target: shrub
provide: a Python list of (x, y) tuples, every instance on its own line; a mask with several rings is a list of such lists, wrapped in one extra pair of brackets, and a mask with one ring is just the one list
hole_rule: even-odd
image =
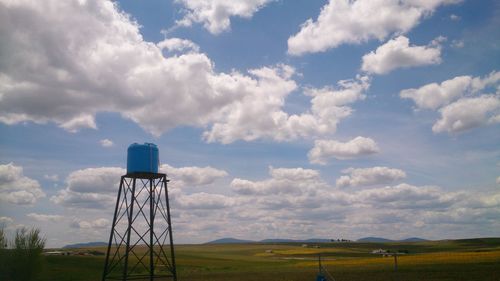
[(35, 280), (37, 275), (39, 274), (42, 268), (43, 260), (42, 254), (45, 244), (45, 239), (40, 236), (40, 229), (29, 229), (23, 228), (16, 230), (16, 234), (12, 245), (12, 249), (7, 252), (8, 255), (6, 265), (8, 274), (11, 280), (18, 280), (22, 281)]
[(7, 248), (7, 240), (5, 236), (5, 233), (3, 228), (4, 227), (0, 228), (0, 250), (2, 250), (6, 248)]
[(0, 227), (0, 280), (4, 280), (7, 278), (8, 274), (7, 260), (8, 256), (7, 249), (7, 241), (5, 235), (4, 229)]

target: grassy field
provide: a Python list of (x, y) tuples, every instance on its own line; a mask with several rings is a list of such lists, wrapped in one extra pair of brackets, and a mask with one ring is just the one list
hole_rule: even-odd
[[(177, 245), (176, 252), (179, 280), (183, 281), (198, 280), (240, 280), (244, 281), (289, 280), (314, 280), (317, 270), (317, 255), (321, 254), (324, 265), (337, 281), (348, 280), (471, 280), (500, 280), (500, 238), (431, 242), (405, 243), (333, 243), (317, 244), (321, 248), (305, 248), (298, 244), (234, 244), (212, 245)], [(47, 256), (43, 276), (40, 280), (87, 281), (100, 280), (105, 257), (83, 256)], [(395, 251), (405, 251), (409, 253), (398, 256), (398, 271), (394, 272), (394, 258), (371, 254), (372, 250), (380, 248)], [(91, 249), (104, 251), (103, 247)]]

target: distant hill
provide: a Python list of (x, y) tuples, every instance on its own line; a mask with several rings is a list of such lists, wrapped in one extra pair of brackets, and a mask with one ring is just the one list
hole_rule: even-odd
[(261, 243), (288, 243), (297, 242), (296, 240), (290, 239), (282, 239), (276, 238), (278, 239), (266, 239), (258, 241)]
[(332, 241), (329, 239), (325, 239), (315, 238), (302, 240), (286, 239), (282, 239), (278, 238), (274, 239), (266, 239), (258, 241), (247, 240), (243, 240), (234, 238), (223, 238), (204, 243), (207, 244), (228, 244), (249, 243), (327, 243)]
[(357, 242), (362, 242), (377, 243), (394, 242), (394, 240), (386, 239), (387, 238), (373, 237), (367, 237), (359, 239), (358, 238)]
[(258, 242), (262, 243), (327, 243), (331, 242), (331, 239), (312, 238), (312, 239), (299, 240), (289, 239), (265, 239)]
[(254, 243), (255, 241), (248, 240), (244, 240), (232, 238), (224, 238), (215, 240), (205, 243), (206, 244), (230, 244), (247, 243)]
[(399, 242), (421, 242), (430, 241), (428, 240), (416, 237), (410, 237), (412, 238), (402, 239), (404, 240), (399, 240)]
[(384, 238), (376, 237), (366, 237), (364, 238), (358, 239), (357, 242), (379, 243), (394, 242), (421, 242), (428, 241), (428, 240), (416, 237), (406, 238), (408, 239), (397, 240), (393, 240)]
[(89, 242), (87, 243), (81, 243), (65, 245), (63, 248), (67, 249), (70, 248), (78, 248), (93, 247), (97, 247), (106, 246), (109, 244), (105, 242)]

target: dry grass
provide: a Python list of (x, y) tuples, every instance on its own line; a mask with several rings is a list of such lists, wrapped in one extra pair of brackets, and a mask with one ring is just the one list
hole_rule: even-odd
[[(488, 280), (496, 281), (500, 280), (500, 239), (476, 239), (464, 241), (447, 241), (416, 243), (332, 243), (322, 244), (320, 248), (305, 248), (298, 244), (251, 244), (179, 245), (175, 247), (179, 277), (180, 281), (222, 281), (227, 280), (254, 281), (278, 280), (301, 281), (314, 280), (317, 270), (317, 255), (321, 254), (324, 258), (323, 263), (338, 281), (355, 281), (359, 280), (384, 281), (391, 280), (420, 281)], [(43, 281), (55, 280), (66, 281), (84, 281), (99, 280), (103, 267), (104, 257), (95, 257), (56, 256), (47, 258), (48, 263)], [(378, 248), (387, 249), (392, 251), (407, 250), (410, 254), (398, 256), (398, 271), (396, 276), (394, 270), (394, 258), (371, 254), (371, 251)], [(104, 252), (107, 248), (97, 247), (89, 249)], [(145, 248), (138, 247), (136, 252), (145, 253)]]
[[(408, 266), (438, 264), (467, 264), (496, 262), (500, 264), (500, 251), (490, 251), (488, 252), (447, 252), (429, 253), (409, 255), (398, 255), (398, 266)], [(375, 257), (363, 258), (342, 258), (335, 260), (326, 260), (321, 263), (327, 266), (332, 266), (336, 267), (341, 266), (357, 267), (374, 266), (385, 266), (394, 264), (394, 257), (390, 257), (374, 256)], [(305, 261), (297, 264), (296, 266), (303, 267), (312, 267), (317, 266), (317, 261)]]

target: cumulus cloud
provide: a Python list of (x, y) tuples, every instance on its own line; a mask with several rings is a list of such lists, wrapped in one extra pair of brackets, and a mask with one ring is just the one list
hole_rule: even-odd
[(14, 165), (12, 162), (8, 164), (0, 165), (0, 201), (9, 202), (7, 203), (22, 205), (28, 205), (36, 203), (37, 200), (46, 196), (41, 187), (37, 181), (23, 175), (23, 167)]
[[(189, 189), (174, 188), (169, 190), (176, 194), (170, 198), (174, 226), (179, 239), (186, 242), (202, 242), (231, 235), (251, 239), (278, 237), (304, 238), (316, 236), (329, 237), (333, 228), (341, 230), (347, 236), (354, 236), (361, 231), (376, 234), (381, 224), (386, 234), (388, 230), (408, 229), (409, 234), (420, 231), (437, 233), (446, 237), (448, 230), (458, 223), (464, 230), (481, 228), (487, 232), (498, 227), (497, 219), (500, 214), (500, 194), (495, 189), (490, 192), (465, 191), (451, 192), (436, 186), (418, 186), (405, 183), (385, 186), (377, 186), (383, 182), (390, 183), (403, 179), (403, 171), (384, 167), (376, 167), (365, 169), (350, 169), (346, 176), (350, 177), (352, 186), (359, 184), (366, 187), (362, 189), (345, 189), (331, 185), (323, 180), (319, 171), (300, 167), (288, 168), (269, 167), (269, 176), (263, 179), (235, 178), (229, 186), (231, 192), (220, 194), (208, 188), (201, 192), (190, 193)], [(109, 227), (109, 222), (96, 216), (101, 210), (87, 210), (73, 220), (71, 226), (77, 230), (96, 237), (103, 237), (103, 231)], [(105, 195), (107, 191), (99, 194)], [(415, 217), (419, 218), (417, 223)]]
[(219, 209), (231, 206), (235, 200), (232, 198), (224, 195), (209, 193), (202, 192), (200, 193), (196, 193), (188, 195), (183, 195), (176, 198), (175, 202), (178, 207), (185, 209), (193, 210), (202, 209)]
[(465, 44), (463, 40), (453, 40), (450, 45), (451, 47), (456, 48), (463, 48)]
[(315, 187), (324, 186), (325, 184), (321, 179), (318, 171), (309, 169), (297, 168), (277, 168), (269, 167), (269, 173), (272, 177), (270, 179), (262, 181), (252, 181), (236, 178), (231, 182), (231, 189), (235, 192), (242, 195), (259, 195), (282, 194), (299, 194)]
[(341, 176), (336, 182), (336, 187), (347, 187), (366, 186), (384, 184), (389, 184), (396, 181), (406, 178), (406, 173), (400, 169), (396, 169), (385, 167), (372, 167), (370, 168), (357, 168), (359, 169), (351, 168), (347, 169), (341, 172), (348, 175)]
[(186, 167), (176, 168), (171, 166), (167, 164), (162, 164), (159, 171), (166, 173), (170, 177), (173, 184), (178, 187), (183, 186), (200, 186), (212, 184), (214, 182), (218, 179), (225, 177), (229, 174), (226, 171), (213, 168), (209, 166), (205, 167)]
[(169, 38), (164, 40), (157, 43), (157, 45), (160, 49), (169, 51), (170, 52), (184, 52), (186, 51), (199, 52), (199, 46), (190, 40), (177, 38)]
[(361, 69), (366, 72), (373, 74), (386, 74), (396, 69), (435, 64), (441, 63), (441, 47), (438, 41), (427, 46), (411, 46), (408, 38), (404, 36), (400, 36), (390, 40), (376, 49), (376, 50), (364, 55), (362, 59), (362, 65)]
[(269, 167), (269, 173), (272, 177), (272, 178), (280, 180), (280, 179), (296, 181), (304, 181), (317, 180), (321, 177), (317, 170), (298, 168), (277, 168)]
[[(223, 110), (224, 114), (215, 122), (210, 131), (204, 133), (205, 139), (210, 142), (217, 141), (224, 143), (230, 143), (238, 139), (249, 141), (261, 138), (269, 138), (278, 141), (286, 141), (314, 136), (333, 134), (336, 130), (337, 124), (343, 119), (351, 115), (353, 111), (348, 105), (365, 98), (365, 93), (370, 85), (370, 79), (365, 76), (359, 76), (353, 79), (339, 81), (337, 87), (313, 88), (306, 89), (306, 94), (312, 97), (310, 111), (300, 114), (289, 115), (282, 110), (286, 95), (296, 88), (296, 84), (291, 82), (287, 84), (280, 83), (278, 76), (269, 69), (264, 69), (253, 73), (259, 76), (268, 77), (262, 80), (262, 89), (277, 89), (271, 92), (281, 92), (280, 96), (269, 95), (268, 91), (256, 91), (256, 96), (249, 96)], [(281, 71), (286, 78), (295, 71), (288, 66)]]
[(441, 84), (433, 83), (425, 85), (417, 89), (406, 89), (401, 91), (400, 94), (401, 98), (412, 99), (418, 107), (422, 109), (436, 109), (451, 102), (452, 101), (462, 96), (468, 90), (471, 85), (472, 78), (469, 76), (459, 76), (452, 79), (444, 81)]
[(42, 214), (34, 213), (30, 213), (26, 215), (26, 216), (36, 221), (41, 222), (57, 222), (63, 219), (64, 217), (60, 215), (54, 215)]
[(99, 218), (91, 221), (81, 220), (73, 220), (73, 222), (69, 225), (73, 228), (82, 229), (98, 229), (107, 228), (110, 224), (109, 220), (103, 218)]
[(15, 221), (11, 218), (10, 217), (0, 216), (0, 226), (2, 226), (2, 227), (8, 224), (14, 223), (12, 222)]
[(464, 96), (471, 96), (476, 95), (481, 91), (489, 87), (495, 87), (498, 93), (500, 90), (500, 72), (494, 71), (483, 78), (479, 77), (465, 76), (460, 76), (444, 81), (440, 84), (436, 83), (431, 83), (423, 86), (417, 89), (406, 89), (401, 91), (400, 94), (401, 98), (412, 99), (419, 109), (437, 109), (454, 101)]
[[(468, 191), (452, 192), (446, 191), (436, 186), (417, 186), (404, 183), (392, 186), (374, 187), (357, 190), (348, 190), (335, 188), (322, 181), (320, 177), (313, 177), (301, 186), (299, 180), (284, 182), (274, 177), (270, 171), (271, 177), (260, 181), (254, 181), (246, 179), (235, 179), (231, 185), (234, 192), (248, 200), (240, 200), (225, 211), (240, 222), (243, 221), (253, 229), (259, 229), (258, 233), (263, 233), (264, 237), (269, 237), (270, 233), (291, 231), (286, 237), (300, 232), (303, 237), (309, 235), (318, 235), (321, 231), (314, 227), (310, 233), (304, 229), (299, 230), (291, 230), (286, 227), (286, 221), (295, 221), (297, 228), (305, 222), (312, 227), (320, 225), (328, 229), (327, 225), (350, 232), (360, 230), (371, 233), (376, 232), (381, 224), (385, 227), (383, 233), (387, 233), (388, 228), (396, 230), (400, 228), (411, 229), (409, 233), (423, 229), (429, 230), (429, 226), (441, 221), (450, 224), (454, 224), (466, 221), (470, 225), (483, 225), (487, 223), (491, 223), (496, 219), (489, 215), (485, 218), (486, 214), (500, 214), (500, 209), (498, 203), (498, 193), (473, 196)], [(440, 215), (449, 213), (467, 214), (467, 218), (462, 220), (454, 220)], [(439, 225), (442, 235), (446, 236), (447, 225)], [(283, 192), (283, 187), (295, 186), (296, 190)], [(399, 169), (394, 178), (403, 178)], [(245, 226), (231, 227), (231, 231), (236, 231)], [(484, 221), (476, 221), (482, 214)], [(416, 216), (420, 217), (418, 223), (414, 222)], [(308, 171), (307, 175), (316, 173)], [(218, 227), (219, 231), (225, 227)]]
[(56, 182), (59, 181), (59, 176), (56, 174), (50, 175), (46, 174), (45, 176), (44, 174), (44, 179), (45, 179)]
[[(441, 117), (432, 127), (433, 131), (437, 133), (442, 132), (454, 133), (463, 131), (487, 124), (499, 123), (500, 119), (500, 72), (494, 71), (484, 77), (460, 76), (444, 81), (440, 84), (434, 83), (428, 84), (416, 89), (405, 89), (400, 92), (401, 98), (405, 98), (413, 100), (419, 109), (424, 109), (439, 110)], [(483, 94), (490, 88), (494, 89), (495, 94)]]
[(217, 34), (230, 29), (230, 18), (233, 17), (251, 18), (253, 14), (262, 8), (267, 4), (274, 0), (249, 0), (243, 1), (221, 0), (176, 0), (176, 2), (182, 4), (185, 8), (185, 15), (181, 20), (177, 21), (177, 26), (190, 26), (194, 23), (202, 23), (204, 27), (212, 34)]
[[(261, 138), (268, 138), (280, 141), (333, 133), (338, 122), (351, 114), (352, 110), (347, 104), (363, 98), (370, 80), (366, 77), (340, 81), (337, 86), (320, 89), (307, 89), (311, 97), (311, 109), (302, 114), (291, 115), (283, 111), (286, 97), (299, 87), (293, 79), (295, 70), (287, 65), (265, 66), (242, 73), (235, 70), (230, 73), (217, 73), (214, 69), (214, 64), (206, 54), (200, 53), (194, 43), (183, 39), (169, 38), (157, 44), (145, 41), (140, 34), (139, 25), (118, 9), (114, 2), (97, 0), (81, 1), (2, 1), (0, 5), (1, 14), (0, 29), (4, 52), (0, 53), (0, 122), (11, 124), (29, 121), (39, 123), (54, 122), (64, 129), (74, 132), (83, 128), (96, 128), (95, 115), (100, 112), (117, 112), (136, 123), (145, 130), (157, 136), (168, 130), (178, 126), (190, 126), (206, 128), (203, 136), (206, 141), (229, 143), (239, 139), (250, 141)], [(227, 0), (227, 5), (250, 5), (248, 1), (243, 4)], [(179, 51), (172, 54), (161, 52), (168, 49)], [(176, 104), (165, 108), (163, 104)], [(327, 107), (321, 101), (329, 102)]]
[(403, 183), (395, 186), (388, 186), (379, 188), (363, 190), (358, 193), (357, 199), (364, 203), (379, 207), (401, 209), (432, 209), (448, 207), (462, 199), (460, 194), (443, 192), (439, 187), (431, 186), (415, 186)]
[[(118, 167), (102, 167), (77, 170), (69, 174), (66, 180), (66, 186), (50, 199), (57, 204), (72, 208), (82, 208), (97, 209), (108, 208), (116, 202), (116, 195), (119, 187), (121, 176), (126, 174), (126, 170)], [(192, 200), (185, 197), (178, 199), (178, 197), (183, 195), (178, 188), (186, 186), (199, 186), (210, 185), (219, 179), (227, 176), (227, 172), (210, 167), (184, 167), (176, 168), (164, 163), (159, 170), (167, 174), (172, 180), (172, 188), (169, 192), (172, 199), (192, 202), (196, 197)]]
[(442, 132), (455, 133), (467, 130), (488, 124), (500, 123), (500, 99), (498, 96), (490, 95), (483, 95), (476, 98), (463, 98), (455, 102), (440, 109), (441, 118), (432, 126), (432, 131), (438, 133)]
[(373, 154), (378, 153), (380, 150), (373, 139), (359, 136), (347, 142), (341, 142), (334, 140), (316, 140), (313, 148), (309, 151), (308, 155), (310, 163), (325, 165), (329, 158), (335, 158), (341, 160), (350, 159)]
[[(2, 2), (0, 8), (3, 15), (0, 30), (6, 51), (1, 54), (0, 92), (2, 93), (0, 121), (9, 124), (30, 121), (41, 123), (51, 121), (70, 131), (86, 128), (96, 128), (94, 117), (97, 112), (103, 111), (120, 112), (123, 116), (132, 120), (151, 133), (157, 134), (179, 125), (205, 126), (216, 110), (241, 96), (227, 89), (244, 87), (239, 81), (258, 82), (249, 77), (214, 73), (212, 63), (206, 55), (198, 53), (185, 54), (178, 56), (164, 57), (159, 47), (142, 39), (138, 24), (132, 21), (110, 1), (61, 1), (34, 2), (30, 1)], [(25, 34), (30, 40), (26, 40), (15, 34)], [(162, 104), (177, 104), (166, 109)], [(41, 44), (30, 44), (35, 41)]]
[(113, 141), (112, 141), (108, 139), (104, 139), (100, 140), (100, 142), (101, 146), (106, 147), (112, 147), (114, 145)]
[(430, 15), (438, 6), (460, 2), (460, 0), (439, 0), (423, 1), (405, 0), (401, 1), (395, 0), (359, 0), (355, 1), (345, 0), (330, 0), (321, 10), (317, 20), (309, 19), (301, 25), (299, 32), (288, 39), (288, 53), (292, 55), (299, 55), (325, 51), (343, 44), (359, 44), (372, 39), (377, 39), (381, 41), (393, 34), (405, 34), (419, 23), (423, 17)]
[(118, 191), (120, 180), (122, 175), (126, 174), (125, 169), (116, 167), (103, 167), (99, 168), (90, 168), (74, 171), (66, 179), (66, 187), (58, 192), (56, 195), (51, 197), (52, 202), (68, 207), (77, 208), (104, 208), (113, 204), (116, 199), (116, 192)]

